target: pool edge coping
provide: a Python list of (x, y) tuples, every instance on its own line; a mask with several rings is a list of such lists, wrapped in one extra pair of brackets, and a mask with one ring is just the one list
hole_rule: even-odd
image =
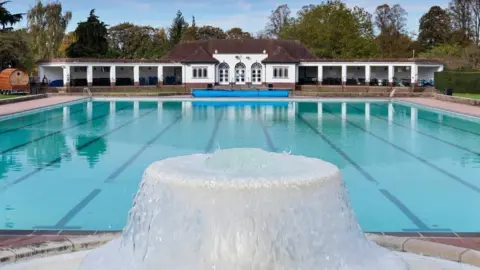
[(77, 104), (83, 103), (88, 101), (92, 98), (88, 97), (82, 97), (84, 98), (80, 98), (73, 100), (67, 101), (55, 104), (49, 105), (44, 106), (17, 112), (1, 115), (0, 116), (0, 122), (24, 116), (54, 109), (61, 107), (74, 105)]
[[(368, 240), (373, 241), (378, 245), (393, 251), (410, 253), (462, 263), (480, 267), (480, 251), (472, 249), (453, 246), (424, 240), (414, 237), (398, 237), (366, 233), (365, 235)], [(105, 244), (119, 237), (122, 233), (103, 233), (103, 234), (84, 236), (65, 236), (65, 240), (50, 242), (48, 241), (40, 244), (11, 248), (0, 248), (0, 265), (7, 263), (11, 263), (27, 259), (49, 255), (54, 255), (92, 249)]]
[(440, 113), (448, 116), (455, 117), (475, 122), (480, 122), (480, 116), (479, 116), (463, 113), (458, 112), (451, 110), (435, 107), (421, 104), (410, 101), (401, 100), (397, 99), (393, 99), (393, 103), (396, 103), (400, 105), (404, 105), (417, 108), (419, 109), (428, 110), (436, 113)]

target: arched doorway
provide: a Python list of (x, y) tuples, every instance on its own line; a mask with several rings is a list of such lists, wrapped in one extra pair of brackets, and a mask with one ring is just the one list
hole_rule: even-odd
[(239, 84), (244, 84), (245, 82), (245, 74), (246, 68), (245, 64), (240, 62), (241, 63), (237, 63), (235, 67), (235, 73), (236, 83)]
[(257, 62), (253, 64), (251, 68), (251, 79), (252, 84), (261, 84), (262, 80), (262, 65), (259, 63)]
[(219, 74), (219, 83), (222, 84), (228, 84), (229, 82), (229, 66), (227, 63), (223, 62), (218, 66)]

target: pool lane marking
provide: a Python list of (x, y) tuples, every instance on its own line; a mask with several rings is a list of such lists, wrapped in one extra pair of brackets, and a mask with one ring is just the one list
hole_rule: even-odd
[(376, 184), (377, 185), (379, 185), (379, 182), (371, 175), (360, 166), (347, 154), (337, 146), (326, 136), (316, 128), (313, 126), (305, 119), (298, 112), (297, 114), (298, 118), (309, 128), (320, 137), (332, 148), (340, 155), (346, 160), (369, 181)]
[[(77, 151), (87, 147), (99, 140), (123, 128), (128, 125), (133, 123), (142, 118), (158, 110), (154, 109), (142, 114), (136, 118), (134, 118), (111, 130), (107, 132), (100, 136), (96, 137), (93, 139), (81, 145), (76, 149)], [(7, 188), (10, 186), (15, 185), (22, 182), (46, 168), (50, 167), (55, 164), (62, 160), (62, 159), (71, 155), (72, 155), (71, 151), (66, 153), (61, 155), (57, 158), (51, 161), (45, 165), (37, 168), (33, 171), (15, 180), (9, 184), (7, 184)]]
[(418, 217), (404, 204), (397, 198), (388, 191), (384, 189), (379, 189), (379, 192), (401, 210), (405, 216), (406, 216), (421, 230), (430, 230), (429, 226), (428, 226)]
[[(77, 123), (77, 124), (59, 130), (45, 135), (15, 146), (9, 148), (4, 150), (0, 151), (0, 154), (5, 154), (28, 145), (34, 142), (40, 141), (41, 140), (61, 133), (65, 131), (85, 124), (105, 117), (109, 115), (110, 113), (109, 111), (108, 113), (100, 115), (85, 121)], [(123, 110), (127, 109), (127, 106), (116, 111), (117, 112), (123, 111)]]
[(157, 134), (151, 139), (147, 142), (133, 155), (124, 163), (109, 176), (104, 182), (109, 183), (113, 182), (118, 176), (119, 175), (130, 165), (148, 148), (163, 135), (182, 119), (182, 115), (180, 115), (171, 123), (164, 128)]
[[(450, 142), (442, 139), (438, 137), (428, 134), (419, 130), (418, 129), (405, 126), (394, 121), (392, 121), (393, 124), (406, 129), (408, 130), (412, 130), (422, 135), (437, 141), (444, 143), (448, 145), (468, 152), (475, 155), (480, 156), (480, 153), (469, 149), (465, 147)], [(381, 117), (373, 115), (371, 115), (371, 116), (389, 123), (388, 119)], [(360, 112), (364, 112), (364, 111), (358, 108), (354, 107), (350, 105), (346, 105)]]
[(261, 116), (262, 115), (258, 115), (258, 120), (261, 126), (266, 139), (266, 140), (269, 150), (273, 152), (277, 152), (275, 145), (274, 145), (270, 135), (264, 121)]
[(213, 130), (208, 143), (206, 147), (205, 148), (204, 152), (207, 153), (211, 152), (213, 147), (213, 144), (219, 129), (220, 123), (223, 117), (224, 111), (224, 109), (222, 108), (216, 119)]
[[(343, 121), (363, 131), (373, 137), (387, 144), (405, 154), (416, 159), (426, 165), (432, 168), (454, 180), (468, 188), (480, 194), (480, 188), (443, 169), (430, 162), (425, 159), (410, 152), (402, 148), (397, 145), (392, 143), (385, 139), (365, 129), (358, 125), (353, 123), (347, 119), (344, 119)], [(327, 109), (324, 108), (324, 111), (330, 114), (335, 117), (340, 118), (340, 116), (336, 115)]]
[[(433, 120), (421, 117), (417, 115), (418, 118), (424, 120), (424, 121), (428, 121), (439, 125), (444, 126), (460, 131), (467, 133), (474, 134), (472, 135), (480, 136), (480, 133), (457, 127), (440, 122)], [(372, 103), (371, 104), (373, 105), (381, 108), (385, 108), (385, 107), (378, 104)], [(408, 107), (408, 106), (401, 104), (397, 104), (404, 107)], [(427, 110), (423, 110), (425, 111), (434, 113), (434, 112)], [(438, 112), (437, 114), (439, 114)], [(454, 118), (453, 116), (452, 118)]]
[(81, 229), (81, 227), (77, 226), (68, 227), (67, 224), (81, 211), (93, 200), (100, 194), (102, 190), (100, 189), (95, 189), (91, 192), (85, 197), (77, 204), (64, 216), (53, 226), (35, 226), (35, 229)]
[(401, 201), (395, 196), (391, 194), (388, 190), (383, 189), (379, 189), (379, 192), (391, 202), (406, 216), (413, 222), (418, 229), (404, 229), (401, 231), (412, 231), (419, 232), (417, 231), (426, 232), (433, 232), (437, 231), (442, 232), (447, 231), (451, 232), (451, 229), (436, 229), (438, 228), (433, 229), (431, 228), (426, 224), (417, 216)]
[[(32, 123), (22, 126), (14, 128), (8, 130), (0, 131), (0, 135), (19, 130), (24, 128), (33, 126), (39, 124), (49, 121), (61, 118), (64, 116), (62, 115), (61, 115), (54, 117), (50, 118), (40, 121)], [(83, 107), (82, 109), (71, 112), (69, 115), (73, 115), (84, 111)], [(92, 108), (104, 106), (106, 104), (98, 104), (95, 106)], [(66, 105), (65, 107), (67, 107)]]

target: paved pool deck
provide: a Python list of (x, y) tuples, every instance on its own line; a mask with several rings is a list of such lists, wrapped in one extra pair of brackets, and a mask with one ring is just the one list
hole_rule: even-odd
[(64, 103), (67, 103), (86, 98), (83, 96), (51, 96), (53, 97), (48, 97), (40, 99), (33, 100), (14, 103), (10, 104), (0, 105), (0, 116), (4, 116), (13, 114), (42, 108), (57, 105)]
[(476, 117), (480, 117), (480, 107), (476, 106), (469, 105), (451, 102), (439, 100), (432, 98), (423, 98), (417, 97), (419, 98), (395, 98), (397, 100), (414, 103), (421, 105), (440, 109), (453, 112), (464, 114)]

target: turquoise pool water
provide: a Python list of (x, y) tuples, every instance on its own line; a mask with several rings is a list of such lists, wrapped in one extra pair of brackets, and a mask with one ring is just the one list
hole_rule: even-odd
[(385, 102), (310, 103), (268, 102), (261, 103), (205, 102), (96, 102), (59, 108), (0, 122), (0, 230), (121, 230), (124, 225), (144, 169), (154, 161), (173, 156), (214, 151), (218, 148), (254, 147), (320, 158), (336, 164), (342, 170), (352, 204), (363, 230), (370, 232), (480, 232), (480, 124), (470, 121), (421, 109)]

